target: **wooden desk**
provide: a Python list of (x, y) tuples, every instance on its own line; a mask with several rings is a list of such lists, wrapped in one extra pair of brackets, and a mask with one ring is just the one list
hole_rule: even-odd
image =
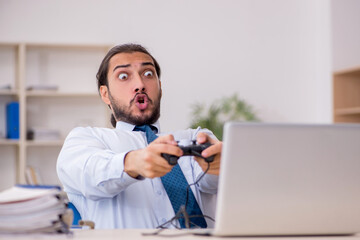
[(207, 238), (210, 240), (226, 240), (228, 239), (235, 240), (239, 239), (244, 240), (330, 240), (360, 240), (360, 234), (352, 236), (337, 236), (327, 237), (325, 236), (315, 237), (252, 237), (248, 238), (244, 237), (237, 237), (225, 238), (217, 237), (195, 236), (191, 234), (185, 230), (166, 230), (161, 232), (161, 236), (143, 236), (142, 233), (154, 232), (154, 230), (122, 229), (117, 229), (113, 230), (73, 230), (73, 236), (61, 235), (24, 235), (20, 236), (4, 235), (0, 235), (0, 239), (30, 240), (41, 239), (50, 239), (89, 240), (158, 240), (165, 240), (170, 238), (174, 239), (201, 240), (206, 240)]

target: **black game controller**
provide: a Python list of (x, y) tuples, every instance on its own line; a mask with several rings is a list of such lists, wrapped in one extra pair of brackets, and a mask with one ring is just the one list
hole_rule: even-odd
[[(214, 157), (216, 156), (212, 156), (205, 158), (202, 156), (201, 155), (202, 151), (212, 145), (208, 142), (207, 142), (203, 144), (197, 144), (196, 141), (192, 141), (192, 143), (188, 145), (179, 145), (183, 152), (183, 155), (181, 156), (195, 156), (203, 158), (205, 161), (209, 163), (214, 161)], [(173, 155), (162, 153), (161, 156), (167, 160), (170, 165), (176, 165), (178, 161), (179, 157)]]

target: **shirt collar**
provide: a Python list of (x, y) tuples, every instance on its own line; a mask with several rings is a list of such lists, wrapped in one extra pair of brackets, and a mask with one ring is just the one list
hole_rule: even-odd
[[(133, 130), (135, 126), (134, 124), (126, 123), (128, 122), (118, 121), (116, 124), (116, 129), (118, 129), (128, 131), (133, 131)], [(160, 126), (159, 121), (157, 121), (153, 124), (150, 124), (153, 126), (157, 128), (158, 130), (158, 134), (160, 131)]]

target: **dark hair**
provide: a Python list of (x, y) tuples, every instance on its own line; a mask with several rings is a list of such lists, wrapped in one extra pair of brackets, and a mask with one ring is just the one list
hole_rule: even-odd
[[(129, 44), (118, 45), (110, 49), (109, 51), (102, 61), (96, 76), (99, 94), (100, 94), (100, 86), (104, 85), (108, 87), (108, 79), (107, 77), (110, 59), (115, 55), (121, 53), (126, 53), (141, 52), (146, 54), (150, 56), (154, 62), (156, 72), (159, 79), (160, 79), (161, 71), (160, 66), (154, 57), (150, 54), (146, 48), (138, 44), (131, 43), (127, 43)], [(111, 116), (111, 123), (114, 128), (116, 125), (116, 121), (112, 113)]]

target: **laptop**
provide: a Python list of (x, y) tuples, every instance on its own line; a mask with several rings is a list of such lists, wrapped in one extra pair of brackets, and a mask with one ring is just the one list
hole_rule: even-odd
[(277, 236), (288, 235), (348, 235), (360, 232), (360, 124), (330, 124), (326, 125), (316, 124), (275, 124), (230, 122), (225, 124), (224, 131), (222, 158), (220, 174), (215, 227), (210, 235), (223, 236)]

